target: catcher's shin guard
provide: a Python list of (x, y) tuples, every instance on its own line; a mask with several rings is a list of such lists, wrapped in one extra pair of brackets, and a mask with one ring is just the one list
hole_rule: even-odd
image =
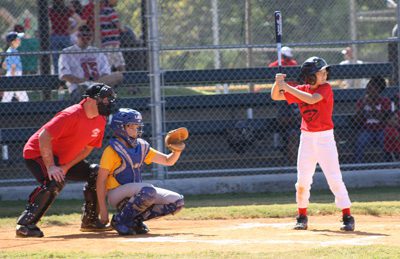
[(160, 204), (154, 205), (136, 218), (141, 221), (146, 221), (152, 219), (157, 218), (171, 214), (175, 214), (179, 212), (184, 206), (184, 200), (182, 195), (182, 198), (172, 203), (161, 205), (163, 204)]
[[(138, 194), (134, 196), (131, 202), (131, 198), (127, 203), (125, 198), (118, 206), (118, 213), (113, 217), (112, 224), (117, 231), (120, 235), (124, 235), (137, 234), (134, 230), (135, 222), (135, 218), (139, 216), (140, 214), (151, 206), (152, 206), (155, 200), (156, 190), (152, 187), (143, 187)], [(122, 203), (126, 203), (123, 206)]]
[(53, 181), (46, 182), (41, 186), (36, 188), (30, 195), (28, 203), (24, 211), (18, 219), (17, 224), (20, 225), (36, 225), (37, 223), (45, 213), (50, 206), (54, 201), (63, 188), (65, 184), (64, 182), (59, 182), (52, 180)]

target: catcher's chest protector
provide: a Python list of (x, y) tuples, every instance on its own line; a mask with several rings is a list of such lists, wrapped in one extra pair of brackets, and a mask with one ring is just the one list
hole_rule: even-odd
[(122, 160), (121, 165), (113, 173), (113, 175), (120, 185), (129, 183), (138, 182), (142, 182), (142, 176), (141, 176), (143, 169), (143, 162), (145, 158), (149, 151), (150, 147), (149, 143), (141, 139), (137, 139), (138, 145), (134, 148), (129, 148), (124, 145), (116, 139), (112, 139), (110, 142), (111, 147), (116, 151)]

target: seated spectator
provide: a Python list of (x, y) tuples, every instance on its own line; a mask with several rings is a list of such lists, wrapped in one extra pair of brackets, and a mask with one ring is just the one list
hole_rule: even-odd
[[(296, 60), (293, 57), (292, 49), (289, 47), (285, 46), (281, 48), (281, 65), (284, 66), (297, 66), (298, 64)], [(269, 64), (268, 67), (277, 67), (278, 65), (278, 60), (275, 60), (275, 61)]]
[(398, 111), (392, 113), (389, 118), (386, 126), (385, 129), (384, 145), (385, 151), (388, 154), (391, 161), (398, 161), (400, 157), (400, 112)]
[[(341, 53), (344, 57), (344, 60), (339, 63), (341, 65), (359, 64), (363, 64), (363, 61), (355, 59), (354, 54), (353, 56), (353, 51), (352, 47), (349, 46), (342, 50)], [(345, 89), (350, 88), (362, 88), (367, 84), (367, 80), (365, 79), (345, 79), (347, 80), (343, 80), (339, 81), (339, 85), (340, 87)]]
[[(297, 158), (297, 152), (299, 140), (300, 132), (299, 126), (300, 120), (300, 114), (297, 105), (289, 105), (281, 103), (277, 103), (278, 111), (278, 115), (279, 127), (278, 131), (274, 133), (274, 147), (280, 147), (281, 151), (286, 155), (290, 164), (296, 164)], [(290, 47), (285, 46), (281, 48), (281, 66), (297, 66), (298, 64), (294, 58), (292, 50)], [(276, 61), (270, 63), (267, 67), (278, 67), (278, 60), (274, 60)], [(292, 86), (298, 85), (299, 83), (295, 81), (289, 81), (288, 84)], [(280, 139), (282, 143), (279, 141)]]
[[(2, 66), (6, 68), (6, 76), (10, 77), (13, 76), (22, 76), (22, 66), (21, 59), (19, 55), (11, 55), (6, 57), (2, 65)], [(6, 34), (6, 41), (9, 47), (6, 52), (10, 54), (14, 54), (19, 53), (17, 49), (21, 43), (21, 38), (25, 35), (22, 33), (18, 33), (13, 31)], [(17, 101), (24, 102), (30, 101), (26, 91), (4, 91), (2, 98), (2, 102), (11, 102), (15, 97)]]
[[(79, 84), (88, 81), (94, 81), (104, 83), (111, 86), (114, 86), (123, 80), (122, 73), (118, 72), (111, 73), (110, 67), (106, 57), (103, 53), (97, 52), (93, 52), (100, 49), (90, 46), (92, 40), (93, 34), (88, 25), (81, 25), (78, 30), (78, 43), (72, 46), (64, 49), (62, 54), (60, 55), (59, 66), (59, 78), (67, 82), (68, 90), (70, 94), (70, 99), (77, 101), (81, 99), (83, 91), (87, 89), (80, 89)], [(67, 52), (75, 52), (84, 51), (84, 53), (74, 53), (70, 54)]]
[(391, 103), (390, 99), (380, 95), (386, 86), (386, 82), (384, 78), (380, 76), (376, 76), (371, 78), (366, 87), (365, 96), (357, 102), (355, 122), (360, 129), (356, 141), (355, 153), (356, 155), (356, 163), (364, 162), (364, 156), (366, 145), (372, 144), (382, 149), (382, 154), (384, 154), (384, 130), (387, 117), (391, 109)]

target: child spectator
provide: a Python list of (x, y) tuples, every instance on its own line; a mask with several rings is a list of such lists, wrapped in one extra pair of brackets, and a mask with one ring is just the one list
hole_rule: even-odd
[[(22, 66), (21, 59), (19, 55), (14, 55), (18, 52), (17, 48), (21, 45), (21, 38), (25, 35), (22, 33), (18, 33), (13, 31), (8, 33), (6, 37), (6, 41), (9, 47), (6, 52), (10, 54), (15, 54), (6, 57), (2, 65), (6, 68), (6, 76), (10, 77), (11, 76), (22, 76)], [(26, 91), (7, 91), (3, 93), (2, 102), (11, 102), (14, 97), (21, 102), (25, 102), (29, 101), (29, 99)]]

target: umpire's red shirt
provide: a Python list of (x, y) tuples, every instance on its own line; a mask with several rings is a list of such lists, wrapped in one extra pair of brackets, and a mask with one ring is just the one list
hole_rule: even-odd
[(293, 103), (297, 103), (302, 117), (301, 127), (300, 129), (305, 131), (314, 132), (330, 130), (334, 128), (334, 125), (332, 119), (334, 101), (332, 88), (329, 83), (321, 84), (317, 89), (313, 90), (311, 89), (311, 85), (298, 85), (296, 88), (304, 92), (312, 94), (316, 93), (320, 94), (323, 98), (322, 100), (314, 104), (308, 104), (302, 101), (296, 97), (289, 93), (285, 92), (286, 99), (289, 104)]
[(23, 156), (26, 159), (34, 159), (41, 156), (39, 146), (39, 133), (44, 129), (46, 129), (52, 137), (52, 148), (54, 156), (58, 157), (60, 166), (71, 161), (87, 146), (99, 148), (101, 147), (105, 129), (106, 121), (105, 116), (100, 116), (90, 119), (87, 117), (83, 107), (84, 99), (80, 103), (69, 107), (58, 113), (48, 122), (32, 135), (24, 147)]

